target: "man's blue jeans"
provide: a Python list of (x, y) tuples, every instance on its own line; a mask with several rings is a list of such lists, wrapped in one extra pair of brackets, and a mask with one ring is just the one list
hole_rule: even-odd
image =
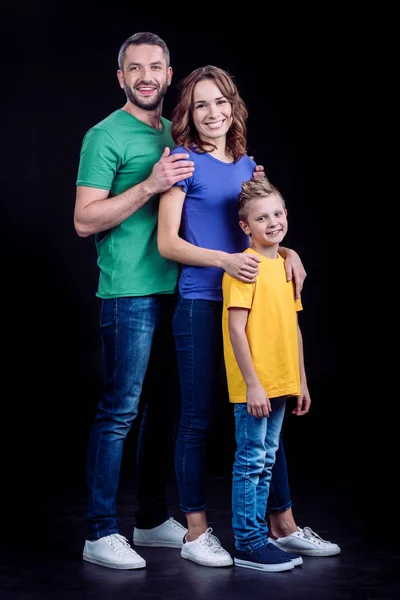
[(232, 525), (237, 549), (243, 551), (254, 551), (267, 543), (268, 527), (266, 520), (266, 508), (273, 466), (279, 443), (286, 403), (286, 397), (271, 399), (272, 410), (268, 418), (258, 418), (248, 414), (247, 403), (234, 404), (236, 450), (233, 468), (232, 497)]
[(157, 375), (151, 378), (159, 385), (149, 394), (141, 416), (140, 432), (138, 437), (136, 474), (138, 511), (136, 521), (137, 527), (152, 528), (168, 519), (167, 509), (166, 486), (172, 453), (174, 432), (173, 428), (177, 405), (173, 400), (177, 376), (171, 326), (175, 297), (169, 294), (140, 297), (131, 297), (103, 300), (101, 307), (101, 325), (103, 372), (103, 388), (94, 423), (89, 436), (87, 462), (87, 482), (89, 498), (86, 520), (88, 527), (87, 540), (95, 540), (119, 531), (116, 507), (116, 500), (124, 443), (133, 421), (139, 414), (139, 402), (149, 361), (158, 367)]

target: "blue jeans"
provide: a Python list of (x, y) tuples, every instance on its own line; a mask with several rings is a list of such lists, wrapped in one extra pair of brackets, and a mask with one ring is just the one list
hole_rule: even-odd
[(265, 516), (272, 471), (279, 442), (286, 405), (286, 397), (271, 399), (272, 410), (268, 418), (257, 418), (248, 413), (246, 403), (234, 404), (236, 448), (233, 470), (232, 495), (232, 524), (235, 540), (236, 549), (243, 551), (254, 551), (267, 543), (268, 527)]
[(158, 525), (168, 519), (167, 509), (166, 488), (173, 441), (173, 430), (176, 405), (173, 401), (174, 390), (173, 385), (176, 375), (172, 334), (170, 330), (175, 298), (169, 294), (140, 297), (131, 297), (103, 300), (101, 307), (101, 327), (103, 370), (103, 389), (89, 438), (87, 461), (87, 482), (89, 497), (86, 519), (88, 528), (87, 539), (92, 541), (119, 531), (116, 507), (116, 500), (124, 442), (134, 420), (139, 415), (139, 402), (146, 373), (150, 362), (154, 361), (159, 370), (153, 381), (160, 385), (150, 393), (141, 413), (141, 424), (138, 438), (136, 474), (138, 511), (136, 521), (137, 527), (150, 528)]
[(175, 470), (178, 484), (181, 510), (186, 513), (206, 511), (207, 506), (205, 495), (206, 461), (206, 448), (209, 435), (213, 423), (215, 406), (220, 384), (220, 377), (223, 357), (222, 346), (222, 301), (190, 300), (179, 296), (177, 302), (173, 322), (173, 331), (176, 349), (181, 393), (181, 411), (175, 449)]
[(267, 514), (284, 511), (288, 509), (292, 506), (291, 494), (290, 491), (286, 458), (283, 442), (283, 437), (281, 432), (279, 443), (279, 446), (275, 458), (275, 463), (272, 469), (272, 477), (269, 492), (267, 506)]

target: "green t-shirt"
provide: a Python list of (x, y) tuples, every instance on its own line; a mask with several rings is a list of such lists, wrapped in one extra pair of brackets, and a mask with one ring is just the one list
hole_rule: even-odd
[[(179, 271), (179, 264), (166, 259), (159, 254), (157, 246), (157, 228), (159, 195), (151, 198), (136, 212), (117, 226), (107, 231), (96, 234), (95, 238), (100, 272), (97, 296), (104, 299), (126, 296), (140, 296), (175, 292)], [(149, 176), (155, 163), (160, 159), (165, 147), (173, 148), (175, 144), (171, 137), (171, 122), (162, 117), (162, 130), (158, 131), (120, 108), (114, 112), (87, 132), (83, 140), (76, 185), (110, 190), (110, 197), (115, 196), (140, 183)]]

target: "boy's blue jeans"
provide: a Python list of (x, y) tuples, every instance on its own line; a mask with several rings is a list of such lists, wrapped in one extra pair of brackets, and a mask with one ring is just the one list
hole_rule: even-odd
[(136, 473), (138, 511), (135, 524), (142, 528), (152, 528), (162, 523), (168, 519), (166, 492), (168, 473), (172, 460), (175, 408), (174, 396), (177, 374), (174, 362), (175, 355), (171, 327), (175, 296), (169, 294), (140, 297), (131, 297), (103, 300), (101, 306), (101, 327), (103, 370), (103, 389), (89, 438), (87, 458), (87, 482), (89, 498), (86, 520), (88, 526), (87, 539), (92, 541), (119, 531), (116, 509), (116, 500), (124, 443), (133, 421), (138, 415), (141, 392), (149, 361), (157, 368), (157, 376), (151, 377), (154, 388), (149, 390), (147, 402), (143, 409), (138, 440)]
[(271, 399), (272, 411), (267, 418), (258, 418), (248, 414), (247, 403), (234, 404), (236, 449), (233, 470), (232, 495), (232, 524), (237, 550), (246, 551), (256, 550), (267, 543), (268, 527), (266, 520), (266, 509), (275, 456), (278, 449), (286, 404), (286, 397)]

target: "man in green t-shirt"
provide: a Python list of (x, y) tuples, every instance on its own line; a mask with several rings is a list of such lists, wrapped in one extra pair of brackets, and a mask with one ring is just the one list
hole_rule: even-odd
[(144, 568), (146, 563), (119, 532), (116, 510), (116, 500), (124, 442), (138, 411), (140, 396), (150, 357), (162, 347), (164, 357), (159, 358), (158, 393), (150, 394), (143, 411), (138, 442), (137, 471), (137, 496), (138, 510), (134, 535), (135, 545), (181, 547), (186, 529), (167, 514), (166, 491), (170, 447), (173, 436), (173, 403), (168, 391), (173, 389), (174, 372), (169, 359), (175, 354), (168, 334), (171, 322), (179, 265), (162, 257), (157, 248), (158, 195), (177, 182), (192, 175), (194, 167), (187, 154), (169, 155), (174, 144), (171, 135), (171, 123), (162, 116), (163, 99), (172, 78), (169, 51), (164, 41), (153, 33), (137, 33), (126, 40), (119, 51), (117, 76), (127, 100), (122, 109), (118, 109), (88, 131), (83, 140), (78, 171), (74, 223), (79, 237), (95, 236), (100, 274), (97, 295), (101, 300), (101, 327), (104, 385), (88, 444), (87, 479), (89, 498), (86, 520), (88, 528), (83, 554), (85, 560), (110, 568), (125, 569)]

